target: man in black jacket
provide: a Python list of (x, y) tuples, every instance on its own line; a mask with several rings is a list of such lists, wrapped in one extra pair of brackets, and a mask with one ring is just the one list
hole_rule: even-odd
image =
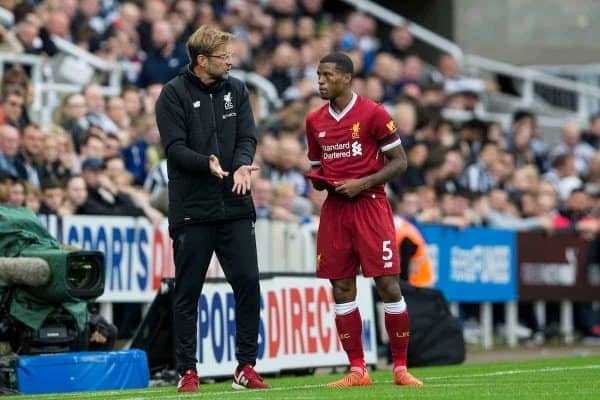
[(259, 305), (260, 298), (256, 246), (254, 233), (255, 211), (249, 190), (251, 172), (259, 169), (252, 164), (256, 146), (256, 131), (247, 89), (241, 81), (228, 76), (232, 63), (232, 35), (204, 25), (190, 37), (187, 44), (191, 64), (164, 86), (156, 105), (156, 116), (162, 142), (166, 153), (169, 179), (169, 229), (172, 237), (176, 272), (174, 315), (177, 369), (181, 376), (178, 392), (198, 391), (198, 378), (196, 370), (197, 310), (198, 301), (212, 254), (216, 252), (226, 277), (233, 289), (236, 305), (236, 356), (238, 363), (232, 385), (234, 389), (263, 389), (269, 387), (254, 370), (258, 349)]

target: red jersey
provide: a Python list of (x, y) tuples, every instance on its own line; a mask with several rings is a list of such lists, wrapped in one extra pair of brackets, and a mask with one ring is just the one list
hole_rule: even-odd
[[(310, 175), (318, 175), (331, 184), (336, 181), (361, 178), (372, 174), (380, 170), (384, 165), (384, 157), (382, 153), (401, 144), (401, 140), (396, 132), (394, 121), (384, 107), (366, 98), (353, 93), (353, 97), (345, 109), (337, 113), (327, 104), (309, 114), (306, 120), (306, 130), (308, 149), (308, 158), (313, 167), (320, 166), (319, 170)], [(375, 194), (385, 195), (383, 183), (364, 191), (361, 195), (371, 196)]]

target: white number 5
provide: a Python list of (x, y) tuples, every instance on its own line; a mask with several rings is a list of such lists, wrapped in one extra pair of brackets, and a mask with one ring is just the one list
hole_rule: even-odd
[(382, 251), (383, 253), (382, 258), (384, 261), (388, 261), (392, 259), (393, 253), (391, 247), (390, 249), (391, 241), (389, 240), (384, 240), (382, 243)]

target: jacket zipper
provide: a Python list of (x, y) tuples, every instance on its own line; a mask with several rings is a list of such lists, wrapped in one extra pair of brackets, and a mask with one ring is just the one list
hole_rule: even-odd
[(211, 101), (211, 114), (213, 125), (213, 129), (215, 140), (217, 151), (217, 156), (220, 157), (220, 148), (218, 140), (217, 130), (215, 114), (213, 101), (213, 97), (212, 93), (209, 94)]
[[(213, 99), (213, 94), (209, 92), (209, 96), (211, 101), (211, 114), (213, 125), (213, 129), (217, 151), (217, 157), (220, 161), (220, 149), (218, 136), (217, 132), (217, 128)], [(221, 209), (224, 216), (225, 214), (225, 206), (223, 196), (222, 194), (221, 199)]]

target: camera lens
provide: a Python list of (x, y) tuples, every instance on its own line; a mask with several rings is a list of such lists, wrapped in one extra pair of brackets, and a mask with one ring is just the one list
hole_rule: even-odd
[(73, 259), (69, 264), (69, 266), (66, 279), (72, 289), (85, 289), (93, 287), (97, 283), (99, 276), (99, 268), (89, 261), (85, 259)]

